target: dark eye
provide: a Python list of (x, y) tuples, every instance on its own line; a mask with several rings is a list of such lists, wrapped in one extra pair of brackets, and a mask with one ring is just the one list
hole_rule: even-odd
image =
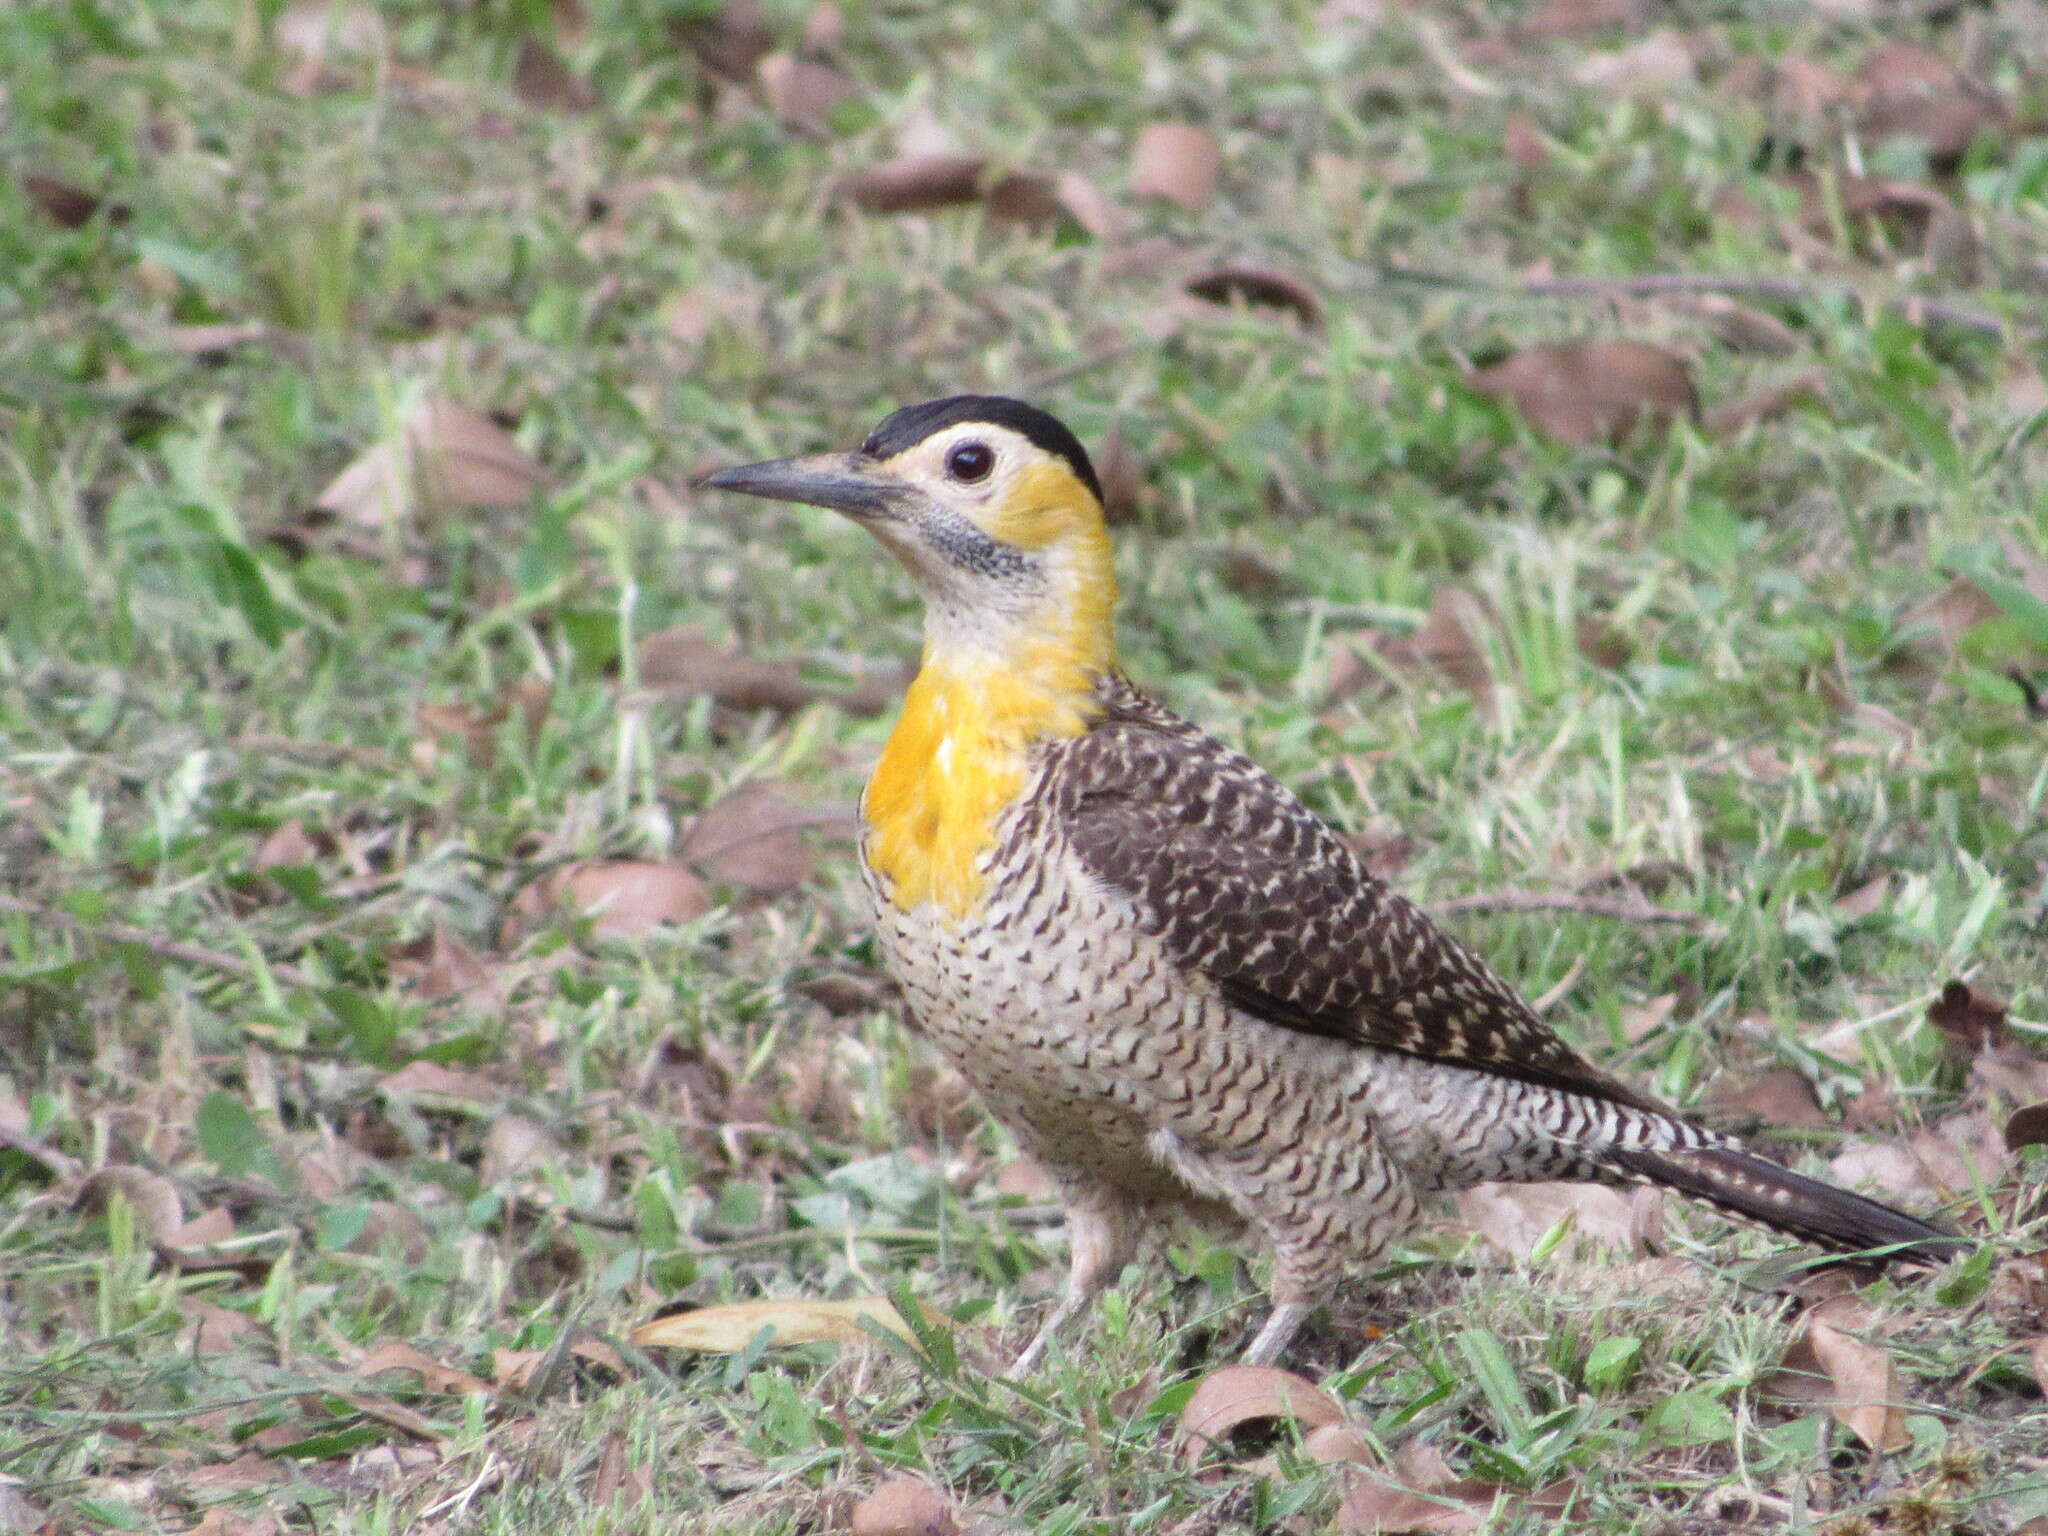
[(945, 461), (946, 472), (954, 480), (967, 483), (977, 482), (987, 477), (994, 465), (994, 452), (986, 445), (977, 441), (967, 441), (955, 445), (948, 451)]

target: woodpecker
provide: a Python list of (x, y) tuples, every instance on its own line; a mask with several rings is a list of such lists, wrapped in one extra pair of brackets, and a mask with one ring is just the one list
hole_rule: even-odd
[(1243, 1358), (1271, 1364), (1349, 1268), (1374, 1261), (1413, 1224), (1425, 1198), (1492, 1180), (1650, 1182), (1823, 1246), (1938, 1262), (1966, 1244), (1918, 1218), (1781, 1167), (1597, 1068), (1544, 1023), (1483, 961), (1372, 874), (1344, 841), (1269, 773), (1140, 692), (1119, 670), (1113, 638), (1117, 588), (1100, 484), (1079, 439), (1052, 415), (1009, 397), (961, 395), (902, 408), (854, 450), (747, 465), (709, 475), (706, 486), (836, 510), (869, 531), (905, 567), (925, 602), (923, 661), (862, 797), (861, 863), (886, 967), (901, 986), (913, 1020), (1056, 1182), (1068, 1217), (1070, 1276), (1065, 1295), (1012, 1369), (1022, 1375), (1122, 1271), (1149, 1225), (1183, 1213), (1246, 1235), (1272, 1256), (1271, 1311)]

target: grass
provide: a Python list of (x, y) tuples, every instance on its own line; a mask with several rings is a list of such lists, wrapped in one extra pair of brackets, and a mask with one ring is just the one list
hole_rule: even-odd
[[(1342, 20), (1343, 7), (846, 5), (837, 63), (860, 87), (810, 136), (708, 75), (674, 29), (705, 6), (593, 0), (572, 30), (535, 2), (379, 7), (393, 67), (335, 47), (311, 73), (264, 0), (81, 0), (0, 14), (7, 84), (0, 208), (0, 926), (1, 1496), (71, 1529), (821, 1530), (887, 1470), (917, 1471), (1016, 1531), (1318, 1529), (1334, 1480), (1283, 1438), (1271, 1476), (1187, 1469), (1171, 1432), (1195, 1379), (1257, 1326), (1257, 1275), (1192, 1235), (1136, 1270), (1040, 1380), (997, 1381), (1060, 1270), (1058, 1231), (996, 1189), (1008, 1144), (877, 994), (845, 843), (818, 837), (819, 875), (779, 895), (722, 887), (702, 918), (617, 940), (516, 909), (516, 893), (570, 858), (671, 859), (684, 829), (737, 784), (773, 778), (805, 806), (849, 804), (887, 722), (831, 703), (756, 712), (636, 685), (637, 642), (684, 623), (832, 693), (915, 655), (913, 599), (859, 532), (806, 512), (696, 496), (687, 480), (709, 464), (851, 443), (893, 405), (964, 388), (1033, 393), (1098, 445), (1116, 425), (1144, 473), (1143, 505), (1121, 535), (1129, 670), (1287, 778), (1424, 900), (1500, 888), (1604, 891), (1629, 874), (1702, 923), (1650, 927), (1570, 912), (1470, 914), (1457, 927), (1533, 995), (1579, 971), (1555, 1018), (1613, 1069), (1706, 1113), (1771, 1066), (1805, 1073), (1831, 1121), (1778, 1143), (1816, 1169), (1847, 1143), (1969, 1133), (1982, 1178), (1917, 1190), (2012, 1254), (2038, 1249), (2043, 1153), (1998, 1153), (1984, 1090), (1922, 1015), (1951, 975), (2010, 1001), (2021, 1050), (2042, 1041), (2046, 758), (2020, 684), (2048, 644), (2023, 561), (2048, 557), (2048, 467), (2026, 343), (1913, 324), (1883, 301), (1927, 290), (2030, 324), (2048, 229), (2048, 140), (1980, 140), (1952, 187), (1980, 233), (1974, 292), (1906, 249), (1787, 246), (1786, 165), (1924, 175), (1911, 149), (1793, 133), (1719, 73), (1741, 56), (1855, 63), (1888, 34), (1979, 55), (2024, 116), (2042, 104), (2018, 6), (1905, 24), (1733, 2), (1683, 8), (1707, 79), (1634, 98), (1572, 79), (1610, 37), (1483, 48), (1500, 14)], [(1912, 1445), (1876, 1463), (1830, 1418), (1767, 1393), (1798, 1313), (1755, 1262), (1770, 1243), (1674, 1208), (1656, 1262), (1562, 1242), (1512, 1261), (1446, 1220), (1322, 1318), (1295, 1357), (1387, 1448), (1419, 1442), (1510, 1494), (1489, 1529), (1542, 1525), (1520, 1492), (1569, 1482), (1583, 1530), (1999, 1529), (2048, 1513), (2042, 1397), (2015, 1345), (2047, 1330), (2026, 1270), (1879, 1286)], [(1178, 297), (1174, 276), (1071, 226), (1035, 231), (966, 210), (875, 218), (824, 195), (920, 119), (1005, 166), (1074, 170), (1130, 206), (1139, 238), (1291, 272), (1322, 296), (1323, 326)], [(1731, 435), (1682, 422), (1615, 450), (1551, 444), (1460, 383), (1462, 363), (1536, 342), (1627, 333), (1682, 348), (1710, 404), (1817, 367), (1821, 400)], [(556, 1359), (535, 1392), (448, 1393), (360, 1367), (388, 1339), (487, 1381), (589, 1329), (615, 1342), (662, 1304), (907, 1288), (957, 1320), (950, 1346)], [(498, 414), (547, 476), (531, 503), (366, 527), (309, 519), (321, 487), (430, 395)], [(1796, 355), (1731, 350), (1696, 307), (1530, 298), (1512, 275), (1540, 262), (1567, 273), (1812, 273), (1812, 300), (1769, 303)], [(1200, 122), (1223, 146), (1221, 195), (1201, 214), (1124, 195), (1136, 131), (1158, 117)], [(1392, 651), (1452, 585), (1477, 593), (1491, 702)], [(599, 99), (582, 115), (532, 106), (511, 88), (522, 37), (551, 38)], [(231, 1212), (242, 1268), (181, 1268), (157, 1251), (166, 1188), (185, 1217)], [(1945, 646), (1921, 607), (1964, 576), (1996, 610)], [(102, 199), (76, 228), (38, 213), (20, 174), (56, 176)], [(1519, 170), (1502, 149), (1511, 113), (1539, 127), (1550, 163)], [(253, 339), (196, 352), (187, 327), (227, 323)], [(1749, 225), (1714, 211), (1732, 189), (1778, 217)], [(767, 5), (779, 46), (795, 46), (804, 8)]]

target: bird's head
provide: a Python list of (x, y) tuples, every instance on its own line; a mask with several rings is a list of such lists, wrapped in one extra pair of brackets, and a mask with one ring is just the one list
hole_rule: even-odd
[(702, 482), (705, 486), (833, 509), (868, 529), (908, 568), (927, 604), (927, 659), (936, 655), (1016, 665), (1024, 654), (1051, 646), (1088, 671), (1113, 666), (1114, 575), (1099, 481), (1078, 438), (1056, 418), (1021, 401), (995, 396), (960, 395), (907, 407), (889, 416), (853, 451), (763, 462), (715, 472)]

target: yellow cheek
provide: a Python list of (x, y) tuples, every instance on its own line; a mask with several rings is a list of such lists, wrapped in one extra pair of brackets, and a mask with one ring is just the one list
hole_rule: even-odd
[(1053, 461), (1033, 464), (1019, 473), (1001, 504), (985, 517), (985, 528), (993, 536), (1018, 548), (1040, 549), (1072, 533), (1100, 526), (1100, 517), (1089, 489), (1062, 463)]

